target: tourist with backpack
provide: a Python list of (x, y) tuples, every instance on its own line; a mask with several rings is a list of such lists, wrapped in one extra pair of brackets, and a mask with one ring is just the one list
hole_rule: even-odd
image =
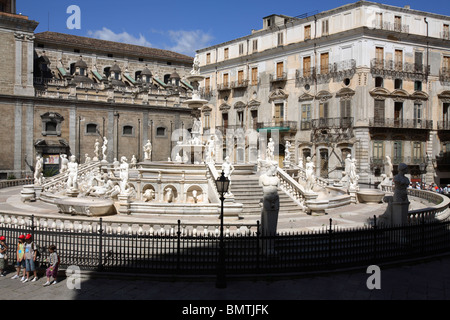
[(26, 279), (21, 282), (25, 283), (29, 281), (30, 281), (30, 273), (33, 272), (34, 276), (34, 278), (30, 282), (34, 282), (38, 280), (36, 266), (37, 248), (35, 244), (32, 240), (32, 238), (31, 234), (28, 234), (25, 238), (25, 246), (24, 244), (25, 255), (26, 275)]
[[(46, 271), (47, 280), (48, 281), (42, 285), (46, 286), (57, 283), (57, 275), (60, 262), (60, 258), (57, 252), (56, 251), (56, 245), (52, 245), (48, 247), (49, 253), (50, 253), (48, 261), (49, 262), (49, 266)], [(53, 282), (49, 282), (51, 278), (53, 278)]]

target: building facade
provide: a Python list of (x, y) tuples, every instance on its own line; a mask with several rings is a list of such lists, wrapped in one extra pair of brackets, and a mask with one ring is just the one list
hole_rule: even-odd
[(58, 171), (60, 154), (75, 155), (79, 162), (85, 162), (86, 156), (93, 159), (96, 140), (102, 145), (105, 138), (107, 142), (107, 159), (110, 163), (124, 155), (129, 161), (133, 155), (140, 161), (144, 158), (143, 147), (149, 139), (153, 146), (151, 160), (157, 161), (166, 160), (171, 156), (172, 144), (172, 133), (178, 129), (188, 129), (193, 126), (189, 108), (182, 103), (192, 95), (192, 87), (184, 78), (192, 68), (193, 58), (169, 51), (51, 32), (35, 33), (37, 22), (15, 13), (15, 0), (0, 1), (0, 50), (1, 54), (0, 71), (0, 138), (2, 142), (2, 152), (0, 156), (0, 178), (31, 176), (37, 154), (42, 155), (45, 163), (44, 174), (51, 175)]
[[(211, 131), (225, 132), (242, 128), (243, 132), (258, 132), (260, 144), (265, 144), (268, 136), (277, 142), (280, 166), (284, 157), (286, 141), (290, 142), (290, 152), (297, 163), (309, 155), (314, 159), (318, 177), (341, 179), (344, 160), (349, 154), (356, 159), (361, 183), (374, 183), (381, 180), (387, 155), (391, 158), (395, 171), (399, 162), (409, 164), (411, 180), (442, 183), (450, 183), (450, 171), (447, 167), (449, 147), (450, 64), (449, 17), (441, 15), (364, 1), (354, 3), (316, 14), (293, 17), (281, 15), (273, 15), (263, 18), (263, 28), (243, 37), (197, 51), (204, 77), (203, 90), (210, 103), (204, 108), (203, 121), (210, 124)], [(235, 140), (223, 147), (223, 156), (228, 155), (236, 161), (255, 161), (254, 140), (247, 133), (244, 147), (239, 148), (239, 135), (235, 135)]]

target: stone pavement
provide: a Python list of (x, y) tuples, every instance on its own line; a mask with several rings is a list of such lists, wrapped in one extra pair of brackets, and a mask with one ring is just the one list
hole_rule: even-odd
[(134, 275), (117, 275), (90, 273), (83, 273), (80, 279), (80, 289), (68, 289), (74, 282), (69, 278), (62, 277), (57, 284), (43, 288), (44, 277), (35, 282), (21, 283), (19, 279), (11, 280), (12, 272), (0, 278), (0, 288), (2, 295), (2, 299), (9, 300), (159, 300), (202, 301), (250, 301), (254, 303), (258, 301), (309, 300), (445, 300), (450, 298), (450, 257), (442, 257), (426, 261), (399, 266), (381, 267), (380, 279), (381, 289), (368, 289), (366, 282), (371, 275), (365, 270), (359, 270), (310, 276), (306, 275), (280, 279), (267, 277), (267, 280), (255, 280), (228, 278), (226, 289), (215, 289), (215, 278), (167, 279)]

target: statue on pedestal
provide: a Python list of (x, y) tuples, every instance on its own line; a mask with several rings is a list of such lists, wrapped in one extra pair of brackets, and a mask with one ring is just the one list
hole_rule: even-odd
[(144, 146), (143, 148), (144, 154), (144, 160), (150, 160), (151, 158), (152, 149), (152, 145), (150, 141), (151, 140), (147, 140), (147, 142)]
[(77, 190), (78, 190), (78, 163), (76, 162), (76, 158), (73, 154), (70, 158), (70, 161), (67, 166), (68, 166), (68, 172), (67, 189), (68, 191)]
[(43, 158), (38, 155), (36, 158), (36, 162), (34, 174), (34, 184), (38, 186), (40, 186), (42, 183), (43, 169)]
[(231, 193), (230, 189), (231, 187), (231, 175), (235, 169), (233, 165), (230, 161), (229, 156), (226, 156), (225, 161), (222, 165), (222, 171), (224, 172), (224, 176), (230, 180), (229, 187), (227, 194), (230, 195)]
[(67, 159), (67, 155), (65, 154), (61, 154), (61, 166), (60, 173), (64, 173), (68, 170), (68, 166), (69, 160)]
[(267, 152), (266, 150), (267, 156), (267, 161), (269, 161), (274, 160), (274, 156), (275, 146), (272, 138), (269, 138), (269, 141), (267, 147)]
[(358, 183), (359, 177), (356, 172), (356, 159), (351, 159), (350, 161), (349, 174), (348, 172), (349, 184), (349, 190), (354, 191), (358, 191), (359, 189)]
[(291, 144), (289, 141), (286, 141), (285, 148), (285, 161), (289, 161), (290, 163), (291, 158), (291, 154), (290, 150)]
[(209, 141), (208, 139), (207, 146), (207, 151), (205, 159), (207, 163), (211, 162), (215, 163), (215, 142), (214, 137), (212, 134)]
[(408, 171), (408, 167), (405, 163), (401, 163), (398, 165), (398, 169), (399, 173), (393, 178), (394, 190), (393, 201), (396, 202), (408, 202), (407, 191), (408, 186), (409, 188), (410, 181), (405, 175)]
[(103, 138), (102, 153), (102, 160), (105, 161), (107, 160), (107, 154), (106, 156), (107, 148), (108, 141), (106, 137)]
[(314, 185), (315, 181), (314, 169), (315, 167), (314, 163), (311, 161), (311, 157), (307, 157), (306, 161), (307, 161), (305, 166), (306, 186), (306, 191), (308, 192), (312, 192), (313, 190)]
[(99, 161), (99, 152), (100, 144), (97, 138), (96, 141), (94, 144), (94, 158), (93, 160), (95, 161)]
[(121, 180), (120, 185), (121, 193), (126, 195), (128, 187), (129, 171), (129, 165), (127, 162), (127, 158), (124, 156), (121, 157), (120, 172), (120, 180)]

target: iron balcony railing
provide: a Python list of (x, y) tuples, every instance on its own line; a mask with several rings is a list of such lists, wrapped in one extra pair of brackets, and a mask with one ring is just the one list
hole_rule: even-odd
[(372, 127), (390, 128), (413, 129), (422, 129), (431, 130), (433, 127), (433, 121), (431, 120), (416, 119), (384, 118), (369, 118), (369, 126)]
[(372, 75), (376, 76), (396, 78), (402, 78), (416, 80), (423, 80), (430, 72), (430, 66), (428, 65), (413, 63), (408, 63), (401, 61), (396, 61), (389, 59), (378, 59), (376, 58), (371, 60), (371, 70)]
[(233, 81), (231, 84), (231, 88), (235, 89), (244, 88), (248, 87), (249, 81), (247, 80), (236, 80), (238, 81)]
[(313, 119), (312, 122), (312, 128), (315, 129), (339, 128), (341, 128), (345, 129), (353, 127), (353, 117), (343, 117), (341, 118), (325, 118)]
[(449, 120), (446, 120), (442, 121), (438, 121), (437, 124), (437, 129), (440, 130), (450, 130), (450, 122)]
[(391, 31), (393, 31), (405, 33), (409, 33), (409, 25), (399, 23), (395, 23), (383, 21), (378, 21), (374, 20), (372, 26), (374, 27), (373, 28)]
[(217, 90), (220, 91), (227, 90), (231, 90), (231, 82), (227, 82), (223, 83), (217, 84)]
[(295, 121), (267, 121), (265, 122), (258, 122), (257, 125), (257, 129), (280, 128), (290, 130), (296, 129), (297, 127), (297, 122)]
[(285, 81), (287, 80), (287, 73), (285, 72), (280, 73), (270, 74), (270, 82)]
[(300, 69), (296, 70), (296, 80), (301, 83), (307, 83), (316, 80), (320, 82), (323, 80), (327, 80), (331, 78), (334, 78), (338, 80), (347, 77), (351, 77), (356, 71), (356, 59), (350, 59), (342, 61), (315, 67), (305, 68)]
[(450, 68), (444, 67), (443, 66), (440, 70), (439, 77), (440, 81), (443, 82), (450, 82)]
[[(401, 163), (404, 163), (408, 165), (418, 165), (422, 164), (427, 163), (427, 158), (422, 156), (415, 157), (413, 156), (392, 156), (391, 159), (392, 164), (397, 165)], [(370, 161), (371, 165), (376, 166), (383, 166), (385, 163), (385, 158), (371, 157)]]

